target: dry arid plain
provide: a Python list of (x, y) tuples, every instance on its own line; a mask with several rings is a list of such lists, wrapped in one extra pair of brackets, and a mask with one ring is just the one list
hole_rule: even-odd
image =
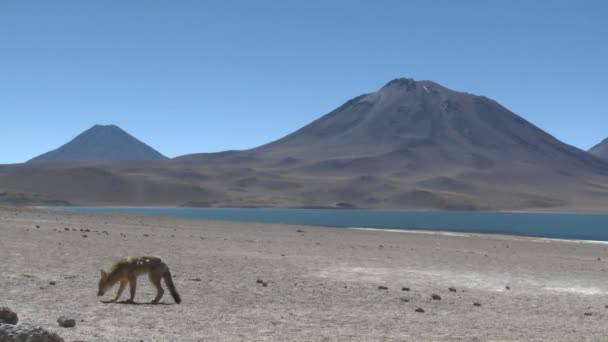
[[(608, 245), (500, 236), (460, 235), (357, 230), (100, 214), (71, 213), (41, 209), (0, 208), (0, 306), (7, 306), (19, 313), (20, 321), (42, 326), (58, 333), (67, 341), (600, 341), (608, 337), (608, 283)], [(159, 255), (170, 267), (183, 302), (177, 306), (166, 291), (161, 305), (149, 305), (155, 294), (146, 277), (139, 278), (136, 305), (122, 303), (106, 304), (100, 301), (112, 298), (115, 289), (102, 298), (96, 296), (99, 269), (108, 266), (114, 259), (126, 255)], [(60, 328), (55, 320), (62, 315), (76, 318), (75, 328)], [(439, 295), (440, 300), (431, 299), (433, 294)]]

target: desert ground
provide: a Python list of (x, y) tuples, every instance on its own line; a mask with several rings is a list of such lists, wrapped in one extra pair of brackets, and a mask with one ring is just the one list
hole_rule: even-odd
[[(601, 341), (608, 337), (608, 285), (606, 281), (608, 265), (608, 245), (514, 237), (358, 230), (101, 214), (74, 213), (28, 208), (0, 208), (0, 306), (7, 306), (19, 313), (20, 321), (42, 326), (57, 332), (67, 341)], [(148, 304), (154, 297), (154, 290), (145, 276), (139, 278), (136, 304), (101, 302), (113, 297), (115, 288), (101, 298), (96, 296), (99, 269), (110, 265), (114, 259), (128, 255), (159, 255), (170, 267), (183, 304), (175, 305), (167, 290), (160, 306)], [(62, 315), (72, 316), (77, 322), (74, 328), (60, 328), (55, 320)], [(440, 295), (440, 300), (431, 299), (433, 294)]]

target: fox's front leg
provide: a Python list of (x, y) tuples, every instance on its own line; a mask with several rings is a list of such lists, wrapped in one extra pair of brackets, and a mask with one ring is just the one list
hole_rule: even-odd
[(112, 301), (112, 302), (116, 302), (119, 299), (123, 292), (126, 287), (127, 281), (125, 280), (121, 280), (120, 283), (118, 290), (115, 297)]
[(137, 277), (135, 276), (131, 276), (128, 278), (130, 290), (130, 297), (129, 301), (130, 303), (134, 303), (134, 299), (136, 291), (137, 279)]

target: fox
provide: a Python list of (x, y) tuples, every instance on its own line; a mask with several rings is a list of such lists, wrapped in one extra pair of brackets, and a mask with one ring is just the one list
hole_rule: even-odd
[(114, 263), (108, 272), (101, 268), (101, 276), (98, 286), (98, 296), (102, 296), (118, 282), (120, 282), (115, 298), (109, 302), (115, 302), (119, 299), (129, 282), (130, 294), (130, 298), (127, 302), (133, 304), (136, 290), (137, 277), (147, 273), (150, 281), (157, 290), (156, 297), (152, 300), (152, 304), (157, 304), (161, 299), (164, 293), (161, 283), (161, 278), (163, 278), (174, 300), (177, 304), (181, 304), (181, 298), (175, 287), (170, 270), (166, 263), (162, 261), (160, 257), (150, 256), (142, 256), (138, 257), (124, 257)]

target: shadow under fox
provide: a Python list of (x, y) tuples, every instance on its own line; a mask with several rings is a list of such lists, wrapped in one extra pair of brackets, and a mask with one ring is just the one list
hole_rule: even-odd
[(181, 303), (181, 299), (172, 280), (172, 276), (168, 266), (159, 257), (147, 256), (139, 257), (127, 257), (115, 262), (108, 272), (101, 270), (101, 276), (98, 287), (98, 296), (102, 296), (118, 282), (120, 283), (116, 296), (111, 302), (117, 301), (122, 294), (128, 282), (130, 290), (130, 297), (129, 302), (133, 302), (136, 293), (137, 277), (143, 274), (148, 274), (150, 282), (153, 284), (157, 291), (156, 298), (151, 302), (155, 304), (159, 302), (163, 295), (164, 291), (161, 285), (161, 278), (164, 279), (166, 285), (176, 303)]

